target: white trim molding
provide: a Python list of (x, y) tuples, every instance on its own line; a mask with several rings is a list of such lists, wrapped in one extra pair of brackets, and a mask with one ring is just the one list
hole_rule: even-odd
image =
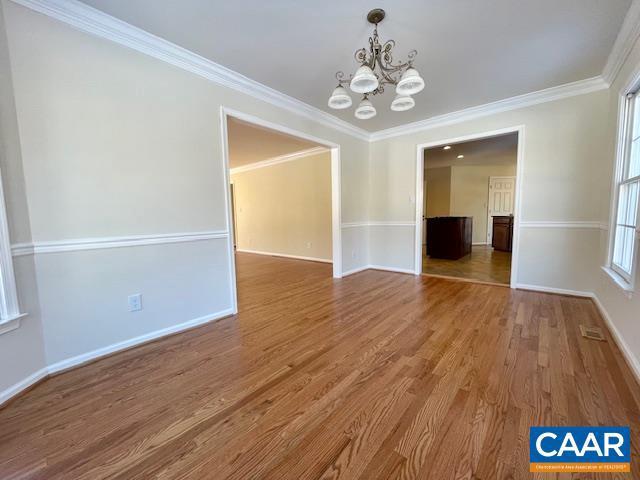
[(528, 284), (517, 283), (515, 286), (516, 289), (546, 293), (564, 295), (582, 297), (593, 298), (594, 294), (591, 292), (566, 289), (536, 285)]
[(362, 221), (358, 222), (346, 222), (341, 224), (341, 228), (345, 229), (348, 228), (359, 228), (368, 227), (369, 223), (365, 221)]
[(627, 298), (632, 298), (635, 291), (635, 286), (624, 279), (616, 272), (609, 266), (601, 266), (601, 270), (605, 273), (607, 277), (614, 285), (620, 289)]
[(415, 273), (413, 269), (398, 268), (379, 265), (369, 264), (368, 268), (373, 270), (386, 271), (396, 273), (398, 273), (414, 275)]
[(185, 322), (129, 339), (79, 355), (52, 364), (47, 367), (49, 374), (54, 374), (95, 360), (113, 353), (128, 349), (169, 335), (181, 332), (233, 315), (234, 313), (231, 308), (216, 313), (203, 316)]
[(232, 89), (360, 139), (367, 141), (370, 133), (324, 111), (262, 84), (179, 46), (76, 0), (12, 0), (18, 4), (68, 24), (79, 30), (111, 41), (155, 58), (200, 76), (222, 86)]
[(166, 244), (198, 241), (222, 238), (227, 238), (230, 234), (225, 231), (207, 231), (203, 232), (197, 232), (166, 234), (136, 235), (117, 237), (86, 238), (28, 243), (20, 243), (12, 245), (12, 256), (21, 256), (25, 255), (66, 252), (140, 246)]
[(370, 269), (370, 265), (366, 265), (358, 267), (357, 267), (347, 271), (343, 272), (343, 278), (366, 270)]
[(218, 312), (200, 317), (178, 324), (110, 345), (79, 355), (51, 364), (40, 369), (23, 380), (11, 386), (0, 393), (0, 407), (6, 402), (16, 395), (28, 388), (37, 382), (47, 377), (101, 358), (114, 353), (147, 343), (154, 340), (191, 329), (205, 324), (225, 318), (234, 314), (233, 309), (229, 308)]
[[(341, 150), (340, 145), (332, 141), (310, 135), (276, 123), (242, 112), (221, 105), (220, 110), (221, 132), (221, 139), (225, 185), (226, 212), (228, 230), (232, 232), (233, 228), (231, 221), (232, 214), (230, 204), (229, 169), (229, 155), (227, 131), (227, 117), (238, 119), (254, 125), (261, 126), (282, 133), (310, 141), (330, 149), (331, 161), (331, 194), (332, 250), (333, 278), (340, 278), (342, 274), (342, 255), (341, 200)], [(229, 248), (230, 264), (233, 268), (231, 275), (233, 290), (232, 294), (237, 306), (237, 298), (235, 275), (235, 262), (233, 254), (232, 234), (229, 238)]]
[(241, 249), (237, 248), (235, 252), (254, 254), (258, 255), (269, 256), (301, 260), (318, 262), (331, 264), (334, 262), (330, 259), (326, 259), (318, 257), (304, 256), (295, 255), (280, 253), (261, 251), (246, 249)]
[(235, 174), (280, 164), (296, 160), (323, 153), (330, 153), (329, 149), (325, 147), (315, 147), (271, 158), (261, 161), (229, 169), (231, 174)]
[(624, 359), (635, 377), (636, 381), (640, 384), (640, 361), (634, 354), (615, 325), (609, 314), (596, 294), (592, 292), (571, 290), (535, 285), (519, 284), (515, 288), (546, 293), (575, 296), (582, 297), (591, 298), (621, 353)]
[(372, 270), (385, 271), (395, 273), (409, 274), (414, 275), (414, 269), (408, 269), (377, 265), (372, 264), (368, 264), (360, 267), (358, 267), (343, 273), (343, 278), (347, 276), (355, 274), (364, 271), (368, 270)]
[(591, 78), (500, 100), (493, 102), (433, 117), (427, 119), (374, 132), (370, 136), (370, 141), (377, 141), (399, 136), (415, 133), (426, 130), (468, 121), (477, 118), (548, 102), (562, 99), (606, 89), (610, 86), (601, 76)]
[(0, 392), (0, 408), (2, 408), (7, 401), (45, 378), (49, 376), (48, 368), (45, 367), (38, 370), (19, 382)]
[(596, 295), (592, 293), (592, 299), (604, 320), (614, 340), (622, 354), (622, 355), (635, 377), (636, 381), (640, 384), (640, 360), (633, 354), (632, 350), (626, 342), (624, 338), (615, 325), (609, 314), (602, 303)]
[(343, 228), (348, 228), (371, 227), (415, 227), (415, 222), (409, 221), (364, 221), (360, 222), (352, 222), (344, 223), (340, 226)]
[(626, 15), (613, 47), (609, 55), (602, 74), (603, 79), (611, 85), (615, 80), (632, 49), (640, 35), (640, 0), (634, 0), (631, 5)]
[(628, 52), (638, 26), (635, 2), (629, 12), (602, 76), (594, 77), (512, 97), (432, 117), (424, 120), (373, 132), (360, 128), (329, 113), (260, 83), (188, 50), (76, 0), (12, 0), (13, 2), (63, 22), (77, 29), (124, 46), (200, 76), (224, 87), (232, 89), (359, 139), (370, 142), (470, 120), (479, 117), (588, 93), (608, 88), (612, 72), (618, 71)]
[(415, 222), (409, 221), (372, 221), (367, 224), (371, 227), (415, 227)]
[(521, 215), (523, 192), (523, 175), (525, 160), (525, 126), (520, 124), (515, 126), (489, 131), (475, 133), (458, 137), (441, 139), (416, 145), (415, 170), (415, 204), (414, 273), (419, 276), (422, 272), (422, 252), (423, 245), (422, 241), (424, 209), (424, 150), (429, 148), (509, 134), (518, 134), (517, 148), (515, 202), (514, 209), (514, 230), (510, 282), (510, 287), (515, 288), (518, 276)]
[(554, 228), (577, 229), (595, 229), (597, 230), (608, 229), (607, 225), (597, 221), (520, 221), (520, 228)]

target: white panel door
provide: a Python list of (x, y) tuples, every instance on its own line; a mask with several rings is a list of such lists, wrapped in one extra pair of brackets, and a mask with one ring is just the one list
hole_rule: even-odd
[(515, 190), (516, 177), (489, 177), (488, 221), (487, 230), (487, 243), (491, 246), (492, 240), (493, 220), (492, 216), (504, 216), (513, 215), (514, 210)]

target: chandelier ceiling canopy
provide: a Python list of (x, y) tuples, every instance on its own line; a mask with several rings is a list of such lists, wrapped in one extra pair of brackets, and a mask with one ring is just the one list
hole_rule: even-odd
[(368, 21), (374, 25), (373, 33), (369, 40), (369, 49), (363, 48), (356, 51), (354, 56), (360, 67), (347, 79), (342, 71), (335, 73), (338, 84), (328, 101), (329, 108), (338, 109), (346, 109), (352, 105), (352, 100), (345, 86), (346, 84), (355, 93), (363, 94), (363, 98), (356, 109), (355, 116), (360, 119), (368, 119), (373, 117), (378, 113), (368, 97), (383, 93), (386, 85), (395, 85), (396, 96), (391, 105), (391, 111), (405, 111), (414, 107), (415, 101), (411, 96), (423, 90), (425, 85), (424, 81), (418, 72), (413, 66), (413, 62), (417, 54), (416, 50), (409, 51), (407, 62), (401, 63), (394, 63), (392, 53), (396, 41), (391, 40), (381, 43), (377, 31), (378, 24), (385, 18), (385, 12), (381, 9), (374, 9), (369, 12), (367, 16)]

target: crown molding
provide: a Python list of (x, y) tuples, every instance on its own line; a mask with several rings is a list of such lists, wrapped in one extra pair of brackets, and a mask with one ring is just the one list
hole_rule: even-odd
[(370, 141), (377, 141), (439, 127), (467, 121), (481, 117), (543, 103), (588, 93), (608, 88), (609, 84), (600, 76), (591, 78), (541, 90), (449, 113), (391, 128), (374, 132), (370, 136)]
[(225, 67), (76, 0), (10, 0), (15, 3), (63, 22), (80, 30), (114, 42), (145, 54), (200, 76), (222, 86), (227, 87), (364, 141), (371, 142), (462, 122), (481, 117), (608, 88), (612, 79), (616, 76), (640, 32), (640, 0), (634, 0), (608, 60), (603, 75), (497, 101), (374, 132), (369, 132), (337, 117), (249, 78)]
[(369, 141), (369, 132), (353, 125), (326, 112), (260, 83), (181, 47), (118, 19), (76, 0), (12, 0), (13, 2), (63, 22), (77, 29), (114, 42), (158, 59), (207, 79), (215, 83), (243, 93), (362, 140)]
[(261, 161), (229, 169), (231, 174), (235, 174), (267, 167), (300, 159), (325, 152), (330, 152), (330, 149), (323, 147), (315, 147), (308, 149), (271, 158)]
[(640, 0), (634, 0), (631, 5), (626, 15), (611, 52), (608, 57), (602, 76), (607, 83), (612, 84), (615, 80), (628, 56), (633, 48), (640, 35)]

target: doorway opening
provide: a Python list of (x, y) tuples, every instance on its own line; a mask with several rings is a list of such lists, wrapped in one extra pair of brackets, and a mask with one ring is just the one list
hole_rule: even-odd
[(521, 187), (519, 183), (522, 160), (523, 126), (510, 129), (438, 141), (418, 146), (416, 198), (416, 273), (515, 287), (518, 246), (519, 202)]
[(340, 150), (339, 145), (233, 110), (221, 108), (221, 126), (225, 176), (225, 192), (227, 224), (229, 233), (229, 259), (233, 308), (237, 313), (237, 292), (240, 281), (248, 276), (246, 270), (253, 268), (265, 283), (277, 282), (285, 270), (294, 277), (302, 275), (309, 270), (338, 279), (342, 275), (340, 216)]

